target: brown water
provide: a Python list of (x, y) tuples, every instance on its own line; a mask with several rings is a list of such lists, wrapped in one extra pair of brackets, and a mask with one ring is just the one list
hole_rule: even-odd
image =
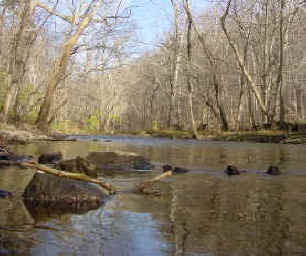
[[(306, 145), (289, 145), (217, 142), (201, 142), (161, 139), (126, 137), (77, 137), (84, 141), (72, 142), (64, 142), (42, 143), (15, 147), (16, 152), (37, 155), (44, 152), (62, 151), (65, 158), (71, 158), (77, 155), (86, 156), (89, 151), (119, 150), (139, 153), (155, 162), (157, 169), (151, 174), (137, 174), (115, 177), (112, 181), (121, 191), (99, 209), (82, 214), (61, 214), (51, 209), (40, 214), (34, 214), (28, 211), (21, 200), (11, 201), (0, 199), (0, 255), (126, 255), (137, 256), (182, 255), (231, 256), (254, 255), (258, 256), (273, 255), (306, 255)], [(188, 174), (172, 176), (166, 180), (169, 192), (166, 196), (160, 197), (145, 196), (133, 193), (131, 189), (138, 182), (160, 173), (159, 166), (166, 163), (191, 169)], [(20, 194), (32, 175), (12, 168), (1, 172), (0, 188), (13, 190)], [(237, 177), (228, 177), (222, 172), (227, 164), (234, 164), (248, 172)], [(272, 164), (280, 167), (284, 174), (273, 178), (262, 173)], [(89, 142), (92, 138), (100, 139), (96, 142)], [(104, 142), (110, 138), (113, 142)]]

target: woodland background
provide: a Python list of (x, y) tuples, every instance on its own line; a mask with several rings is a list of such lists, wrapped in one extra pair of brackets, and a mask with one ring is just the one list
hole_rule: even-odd
[(120, 0), (93, 0), (89, 1), (73, 0), (0, 0), (0, 106), (2, 123), (29, 123), (43, 130), (54, 129), (68, 131), (76, 129), (100, 132), (111, 132), (162, 129), (192, 130), (196, 137), (198, 131), (207, 129), (234, 130), (246, 130), (268, 128), (296, 129), (296, 124), (306, 124), (306, 4), (298, 0), (236, 0), (209, 2), (205, 11), (200, 15), (194, 15), (187, 0), (171, 0), (173, 11), (171, 28), (161, 36), (161, 40), (149, 51), (137, 55), (133, 54), (141, 42), (135, 39), (136, 26), (133, 20), (133, 7)]

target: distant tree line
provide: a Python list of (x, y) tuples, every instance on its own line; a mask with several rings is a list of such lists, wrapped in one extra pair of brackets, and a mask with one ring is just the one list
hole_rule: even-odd
[(305, 50), (306, 34), (306, 6), (299, 0), (231, 0), (212, 4), (199, 16), (194, 15), (188, 0), (169, 0), (173, 9), (173, 25), (154, 49), (137, 58), (130, 56), (137, 44), (134, 39), (135, 28), (130, 20), (134, 13), (119, 1), (89, 1), (85, 4), (81, 1), (22, 1), (0, 1), (0, 98), (2, 122), (30, 122), (45, 130), (53, 127), (65, 129), (76, 127), (109, 132), (124, 130), (168, 129), (191, 130), (196, 138), (199, 130), (209, 129), (236, 130), (271, 128), (296, 129), (306, 122), (306, 54)]

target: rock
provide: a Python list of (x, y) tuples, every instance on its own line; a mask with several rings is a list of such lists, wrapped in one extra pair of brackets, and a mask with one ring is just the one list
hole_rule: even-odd
[(38, 160), (38, 163), (43, 164), (56, 164), (61, 160), (62, 160), (63, 157), (61, 152), (51, 152), (49, 153), (45, 153), (41, 155), (40, 156)]
[(281, 172), (278, 167), (279, 166), (269, 166), (268, 171), (267, 169), (266, 174), (273, 175), (280, 175), (281, 173)]
[(90, 152), (88, 156), (87, 155), (87, 160), (95, 164), (98, 168), (110, 170), (150, 170), (154, 168), (154, 165), (153, 165), (147, 160), (141, 156), (137, 154), (133, 153), (117, 151), (113, 152)]
[(102, 204), (106, 200), (107, 196), (100, 187), (94, 184), (89, 183), (81, 181), (64, 178), (42, 173), (36, 173), (31, 181), (26, 188), (23, 194), (24, 200), (32, 203), (39, 202), (40, 205), (48, 206), (49, 205), (70, 205), (74, 206), (83, 203), (83, 204), (87, 203)]
[(162, 166), (163, 172), (166, 172), (172, 170), (172, 166), (167, 164)]
[(33, 160), (33, 157), (32, 156), (22, 155), (18, 155), (10, 153), (0, 152), (0, 160), (4, 160), (11, 161), (21, 162), (26, 161)]
[(91, 177), (96, 178), (97, 178), (98, 174), (98, 173), (97, 169), (95, 165), (91, 163), (87, 160), (79, 156), (74, 159), (68, 160), (63, 160), (59, 162), (58, 166), (60, 170), (67, 171), (77, 173), (83, 173)]
[(166, 172), (172, 170), (173, 174), (181, 174), (189, 172), (190, 170), (184, 168), (178, 167), (174, 167), (174, 170), (173, 167), (170, 165), (167, 164), (162, 166), (163, 170), (163, 172)]
[(224, 172), (229, 175), (239, 175), (240, 173), (240, 172), (237, 167), (232, 165), (228, 165), (225, 171)]
[(9, 198), (13, 197), (13, 193), (9, 192), (10, 191), (0, 190), (0, 198)]
[(133, 167), (134, 169), (139, 170), (150, 170), (154, 169), (155, 166), (145, 159), (139, 158), (140, 159), (136, 159), (138, 160), (134, 162)]
[(10, 153), (2, 152), (0, 154), (0, 160), (4, 160), (9, 161), (10, 159), (11, 154)]
[(20, 164), (18, 163), (30, 161), (34, 159), (32, 156), (21, 155), (17, 155), (12, 153), (0, 152), (0, 167), (5, 167), (9, 165)]
[(41, 201), (34, 201), (24, 200), (24, 204), (27, 210), (35, 221), (36, 222), (42, 222), (47, 221), (51, 218), (58, 218), (63, 215), (72, 214), (83, 214), (91, 210), (98, 209), (102, 205), (101, 202), (91, 201), (80, 202), (73, 204), (68, 204), (64, 202), (59, 202), (47, 201), (49, 202)]
[(177, 174), (181, 174), (189, 172), (190, 171), (184, 168), (179, 167), (175, 167), (173, 171), (173, 173)]

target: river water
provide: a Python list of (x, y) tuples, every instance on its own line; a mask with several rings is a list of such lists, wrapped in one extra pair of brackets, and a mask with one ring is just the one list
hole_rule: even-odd
[[(44, 152), (61, 151), (66, 159), (78, 156), (85, 156), (91, 151), (119, 151), (135, 152), (148, 158), (156, 165), (156, 169), (148, 173), (134, 173), (112, 177), (109, 181), (119, 188), (119, 192), (98, 209), (80, 214), (60, 213), (53, 209), (43, 212), (29, 211), (21, 199), (12, 201), (0, 199), (0, 255), (85, 255), (144, 256), (175, 255), (235, 256), (306, 255), (306, 145), (296, 145), (220, 142), (147, 138), (121, 136), (78, 136), (76, 142), (45, 142), (17, 146), (13, 149), (19, 153), (31, 154), (37, 156)], [(167, 193), (160, 197), (143, 195), (134, 193), (133, 189), (137, 183), (160, 173), (160, 166), (166, 163), (191, 169), (188, 174), (170, 176), (165, 182)], [(0, 188), (14, 191), (17, 195), (21, 195), (23, 189), (32, 177), (33, 173), (10, 168), (1, 171)], [(236, 177), (227, 177), (223, 171), (230, 163), (248, 172)], [(278, 165), (284, 174), (274, 177), (263, 174), (269, 165)]]

